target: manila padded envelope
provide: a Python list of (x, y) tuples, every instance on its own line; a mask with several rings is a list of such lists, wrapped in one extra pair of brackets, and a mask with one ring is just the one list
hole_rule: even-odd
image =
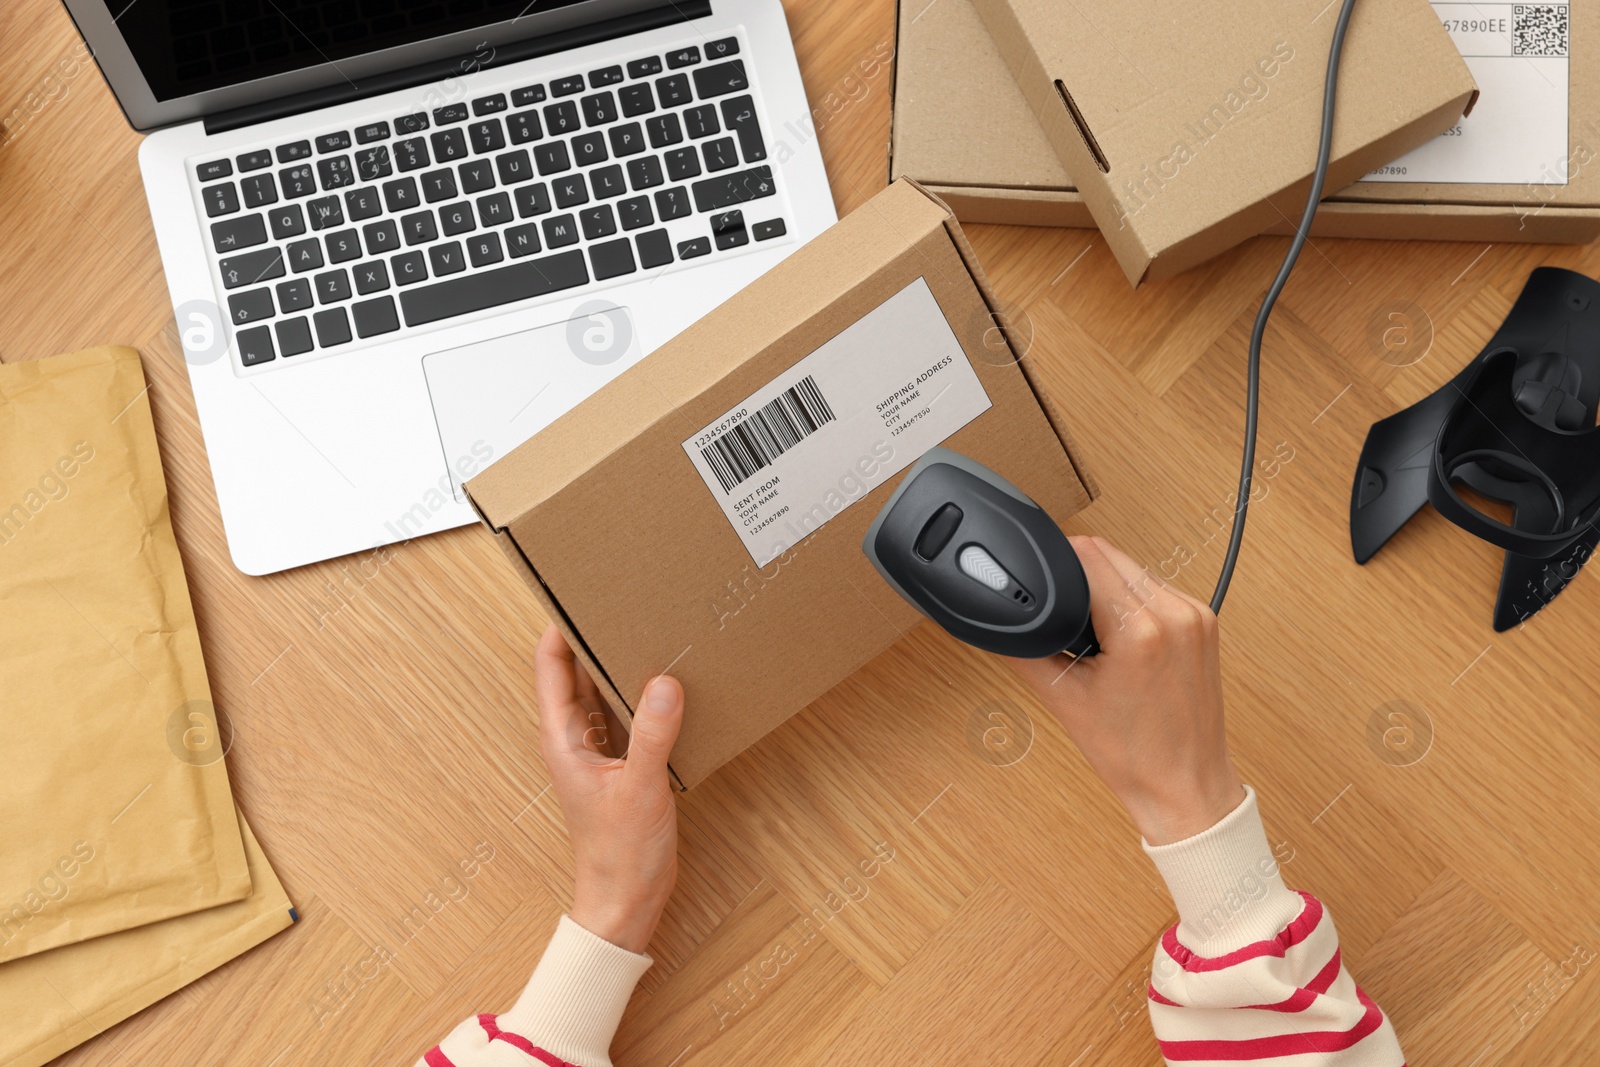
[(165, 485), (139, 355), (130, 348), (103, 347), (43, 360), (0, 364), (0, 842), (0, 962), (243, 899), (252, 890), (181, 560), (169, 520)]
[(38, 1067), (264, 941), (296, 920), (291, 904), (242, 816), (236, 824), (241, 832), (255, 891), (245, 900), (64, 947), (0, 965), (0, 1062), (10, 1067)]

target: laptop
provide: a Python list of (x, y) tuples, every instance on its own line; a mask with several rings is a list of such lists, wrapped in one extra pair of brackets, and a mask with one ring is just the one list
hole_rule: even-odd
[(460, 485), (647, 355), (837, 219), (780, 0), (64, 0), (133, 127), (146, 132), (139, 161), (232, 558), (239, 570), (258, 576), (475, 522)]

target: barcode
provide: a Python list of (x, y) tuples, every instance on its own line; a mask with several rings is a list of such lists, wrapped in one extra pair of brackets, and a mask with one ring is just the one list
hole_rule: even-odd
[(836, 418), (811, 376), (807, 376), (702, 449), (702, 455), (717, 477), (725, 493), (734, 489), (819, 428)]
[(1514, 5), (1513, 56), (1560, 57), (1569, 55), (1568, 34), (1568, 7), (1564, 5)]

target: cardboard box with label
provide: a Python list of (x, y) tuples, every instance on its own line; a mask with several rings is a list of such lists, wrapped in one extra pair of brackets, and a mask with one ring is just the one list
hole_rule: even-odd
[(1088, 504), (1092, 494), (1063, 421), (1031, 380), (1027, 361), (995, 324), (995, 300), (948, 207), (909, 181), (894, 184), (466, 485), (471, 500), (626, 726), (648, 679), (669, 669), (687, 689), (688, 712), (671, 766), (681, 786), (691, 787), (888, 647), (921, 618), (884, 583), (860, 549), (861, 538), (905, 470), (936, 443), (967, 453), (1025, 489), (1059, 522)]
[[(1557, 4), (1524, 5), (1437, 2), (1430, 5), (1466, 63), (1481, 94), (1467, 119), (1325, 198), (1311, 232), (1316, 235), (1369, 238), (1583, 243), (1600, 236), (1600, 65), (1573, 62), (1573, 48), (1591, 48), (1600, 35), (1600, 7)], [(1084, 199), (1051, 145), (971, 0), (903, 0), (899, 6), (890, 177), (912, 176), (942, 197), (963, 221), (1088, 228), (1095, 224)], [(1322, 77), (1326, 52), (1297, 47), (1293, 59)], [(1265, 229), (1269, 233), (1290, 233), (1301, 204), (1282, 204), (1288, 217)]]

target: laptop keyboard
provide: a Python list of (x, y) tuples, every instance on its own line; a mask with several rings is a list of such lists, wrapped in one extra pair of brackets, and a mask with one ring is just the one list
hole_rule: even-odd
[(729, 37), (619, 64), (312, 136), (197, 164), (198, 208), (208, 228), (240, 360), (249, 368), (587, 285), (617, 280), (682, 261), (729, 253), (787, 232), (737, 37)]

